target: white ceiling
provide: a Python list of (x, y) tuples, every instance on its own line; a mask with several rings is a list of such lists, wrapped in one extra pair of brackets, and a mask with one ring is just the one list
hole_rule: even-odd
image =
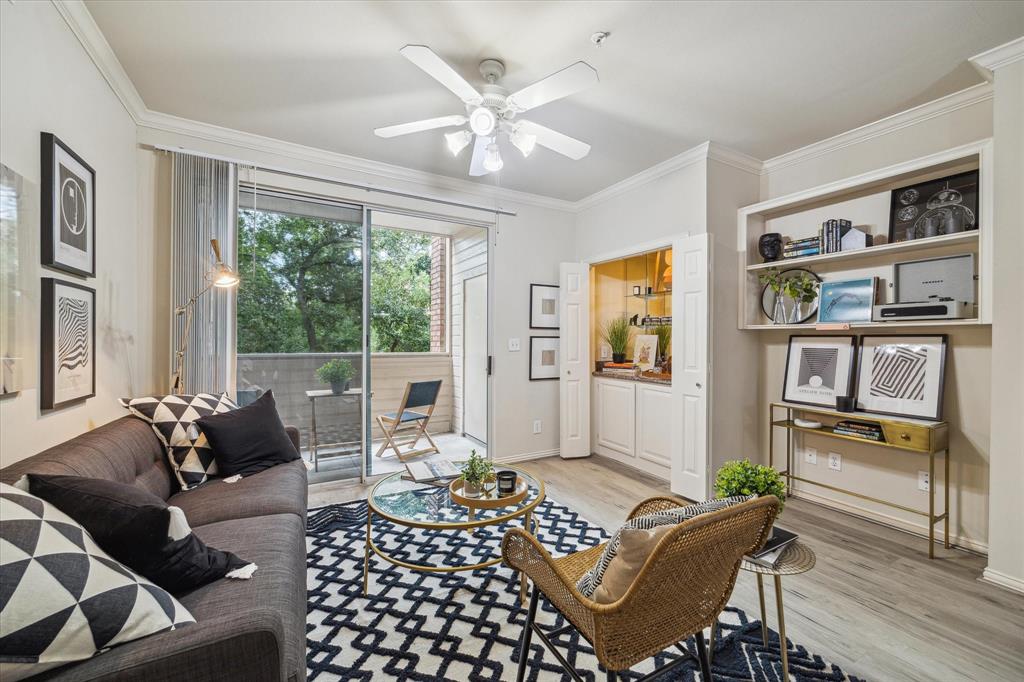
[[(87, 0), (87, 5), (149, 109), (323, 149), (465, 179), (469, 149), (455, 160), (445, 150), (441, 130), (381, 140), (371, 133), (378, 126), (462, 112), (462, 102), (399, 55), (398, 49), (409, 43), (429, 45), (473, 84), (481, 82), (476, 66), (482, 58), (498, 57), (508, 66), (503, 84), (512, 91), (582, 58), (597, 68), (602, 82), (593, 89), (529, 112), (530, 119), (592, 143), (591, 155), (577, 163), (540, 147), (528, 160), (509, 147), (504, 170), (480, 182), (575, 201), (709, 139), (764, 160), (982, 81), (967, 58), (1024, 34), (1024, 2), (452, 2), (208, 2)], [(599, 29), (612, 33), (604, 48), (593, 48), (588, 37)]]

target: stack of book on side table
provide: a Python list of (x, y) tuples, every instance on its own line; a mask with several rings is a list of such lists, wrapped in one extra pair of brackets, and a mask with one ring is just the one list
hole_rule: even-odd
[(769, 568), (773, 568), (777, 565), (779, 560), (789, 546), (798, 539), (798, 535), (792, 532), (777, 527), (773, 527), (772, 534), (761, 549), (751, 555), (747, 556), (746, 559), (756, 564)]
[(820, 254), (820, 238), (816, 236), (808, 238), (789, 242), (785, 244), (783, 251), (783, 259), (815, 255)]
[(869, 422), (853, 420), (841, 420), (832, 428), (835, 434), (861, 438), (875, 442), (885, 442), (885, 437), (880, 425), (873, 422)]
[(406, 473), (402, 475), (402, 479), (409, 480), (419, 483), (426, 483), (440, 487), (447, 486), (451, 480), (461, 475), (461, 471), (450, 461), (446, 459), (431, 460), (406, 463)]

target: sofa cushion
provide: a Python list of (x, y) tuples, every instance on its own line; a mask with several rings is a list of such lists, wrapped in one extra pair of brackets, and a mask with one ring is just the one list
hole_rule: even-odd
[[(284, 464), (280, 464), (232, 483), (219, 479), (212, 480), (196, 489), (177, 493), (168, 500), (169, 504), (180, 507), (193, 527), (225, 520), (247, 518), (270, 514), (289, 513), (305, 519), (307, 500), (307, 474), (305, 464), (301, 459)], [(247, 556), (248, 560), (255, 560)]]
[(198, 418), (196, 423), (212, 447), (219, 472), (223, 476), (250, 476), (282, 463), (300, 459), (300, 455), (287, 433), (278, 413), (272, 389), (268, 390), (254, 402), (241, 408)]
[(211, 477), (218, 475), (215, 459), (205, 436), (193, 423), (200, 417), (226, 412), (238, 407), (225, 393), (215, 395), (200, 393), (195, 395), (161, 395), (122, 400), (122, 404), (136, 416), (150, 423), (155, 433), (167, 449), (168, 462), (182, 489), (187, 490), (205, 482)]
[(81, 526), (53, 505), (18, 488), (0, 482), (0, 578), (0, 678), (13, 681), (45, 671), (50, 668), (93, 657), (99, 651), (194, 622), (192, 615), (167, 592), (137, 575), (107, 555)]

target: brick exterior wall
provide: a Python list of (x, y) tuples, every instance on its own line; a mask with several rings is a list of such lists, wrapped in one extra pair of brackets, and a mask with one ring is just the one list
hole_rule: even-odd
[(431, 288), (430, 321), (431, 352), (447, 352), (446, 326), (448, 278), (447, 265), (448, 237), (442, 236), (436, 236), (432, 238), (430, 250), (431, 264)]

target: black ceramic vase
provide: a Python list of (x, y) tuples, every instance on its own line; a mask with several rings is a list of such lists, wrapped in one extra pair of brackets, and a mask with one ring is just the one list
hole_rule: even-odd
[(780, 258), (782, 249), (782, 237), (780, 233), (764, 233), (758, 240), (758, 251), (765, 262), (777, 261)]

